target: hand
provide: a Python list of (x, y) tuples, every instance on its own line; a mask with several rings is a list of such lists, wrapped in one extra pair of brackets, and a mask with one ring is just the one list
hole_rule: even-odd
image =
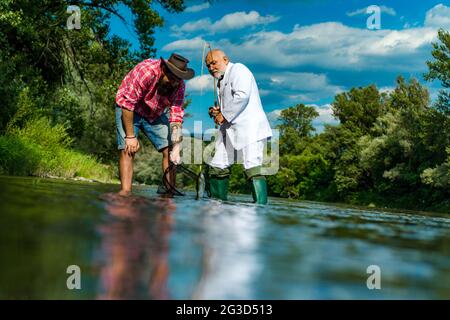
[(181, 142), (177, 143), (175, 143), (172, 147), (170, 153), (170, 161), (177, 165), (182, 163), (181, 162), (180, 152), (181, 146)]
[(213, 106), (209, 108), (209, 112), (208, 112), (210, 117), (213, 118), (215, 118), (220, 112), (220, 107), (216, 106)]
[(140, 148), (140, 144), (137, 138), (135, 137), (133, 138), (125, 138), (125, 142), (126, 144), (125, 148), (125, 152), (129, 154), (130, 156), (134, 155), (134, 153), (138, 152), (138, 151)]
[(219, 125), (222, 125), (225, 121), (225, 120), (221, 112), (219, 110), (219, 112), (214, 118), (214, 122)]

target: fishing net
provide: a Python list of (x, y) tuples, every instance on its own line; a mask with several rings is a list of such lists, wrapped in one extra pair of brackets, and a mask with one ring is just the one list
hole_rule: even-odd
[(196, 193), (196, 201), (204, 196), (205, 192), (208, 193), (205, 177), (202, 170), (198, 173), (197, 173), (181, 164), (177, 165), (171, 162), (168, 167), (164, 172), (162, 180), (163, 180), (163, 184), (166, 190), (178, 196), (185, 196), (185, 193), (176, 188), (173, 184), (171, 184), (168, 178), (173, 173), (185, 175), (194, 181)]

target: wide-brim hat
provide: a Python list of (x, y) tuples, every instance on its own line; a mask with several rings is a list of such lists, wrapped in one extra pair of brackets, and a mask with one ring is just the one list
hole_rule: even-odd
[(168, 60), (166, 60), (161, 57), (161, 59), (171, 72), (177, 77), (184, 80), (188, 80), (193, 78), (195, 74), (194, 70), (190, 68), (187, 67), (189, 60), (180, 55), (173, 53)]

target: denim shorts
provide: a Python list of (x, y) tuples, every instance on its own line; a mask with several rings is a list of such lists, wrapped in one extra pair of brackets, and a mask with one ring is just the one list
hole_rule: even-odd
[[(158, 118), (154, 121), (150, 123), (149, 121), (135, 113), (133, 122), (134, 126), (134, 135), (138, 137), (139, 130), (142, 130), (157, 150), (160, 151), (165, 148), (169, 146), (169, 131), (170, 125), (167, 117), (164, 113)], [(116, 105), (115, 108), (115, 117), (117, 133), (117, 139), (118, 149), (121, 150), (125, 149), (125, 138), (126, 134), (123, 126), (122, 119), (122, 109)]]

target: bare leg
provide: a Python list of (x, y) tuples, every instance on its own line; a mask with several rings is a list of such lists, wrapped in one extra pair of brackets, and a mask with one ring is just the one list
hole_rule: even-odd
[(121, 152), (120, 150), (119, 171), (120, 178), (121, 184), (121, 191), (118, 193), (121, 195), (127, 195), (131, 194), (132, 186), (133, 166), (134, 154), (131, 156), (126, 152), (123, 149)]
[[(163, 157), (162, 162), (162, 167), (164, 173), (169, 166), (170, 162), (169, 151), (169, 147), (167, 147), (162, 150)], [(172, 170), (167, 177), (167, 179), (172, 186), (175, 186), (176, 178), (176, 172), (173, 170)]]

